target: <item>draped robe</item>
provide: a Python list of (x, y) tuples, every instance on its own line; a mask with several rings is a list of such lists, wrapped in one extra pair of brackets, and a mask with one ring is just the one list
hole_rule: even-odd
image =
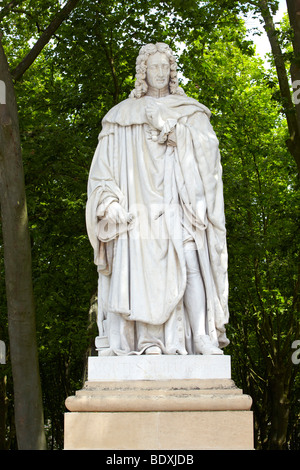
[[(214, 345), (222, 348), (228, 344), (225, 328), (229, 316), (228, 309), (227, 254), (223, 194), (222, 173), (218, 141), (210, 122), (210, 112), (205, 106), (186, 96), (170, 95), (161, 98), (145, 97), (127, 99), (110, 110), (103, 120), (99, 140), (90, 169), (86, 212), (87, 232), (94, 251), (94, 260), (99, 272), (98, 307), (99, 336), (108, 336), (109, 347), (104, 354), (142, 354), (150, 345), (159, 345), (164, 354), (194, 354), (193, 335), (185, 309), (184, 298), (187, 277), (184, 253), (184, 243), (189, 239), (194, 241), (205, 288), (206, 302), (206, 321), (208, 333)], [(132, 220), (125, 224), (108, 224), (105, 216), (106, 210), (112, 201), (117, 201), (128, 212), (132, 214)], [(156, 130), (147, 117), (146, 106), (154, 99), (164, 124), (163, 129)]]

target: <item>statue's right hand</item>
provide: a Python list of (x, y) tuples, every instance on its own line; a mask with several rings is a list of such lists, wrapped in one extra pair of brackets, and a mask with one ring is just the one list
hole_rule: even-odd
[(132, 218), (131, 214), (128, 213), (118, 202), (114, 201), (108, 207), (105, 214), (105, 218), (111, 223), (120, 223), (124, 224), (130, 222), (131, 222)]
[(163, 127), (164, 123), (164, 121), (161, 116), (161, 108), (157, 103), (153, 102), (149, 102), (146, 107), (145, 112), (146, 110), (146, 115), (150, 124), (156, 129), (160, 130), (161, 131)]

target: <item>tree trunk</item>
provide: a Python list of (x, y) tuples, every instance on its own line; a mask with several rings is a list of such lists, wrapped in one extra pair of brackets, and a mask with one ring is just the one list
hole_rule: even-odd
[[(293, 30), (293, 38), (292, 42), (293, 46), (294, 57), (291, 64), (290, 75), (291, 73), (292, 82), (298, 86), (294, 87), (299, 90), (300, 82), (300, 0), (287, 0), (287, 5), (290, 24)], [(295, 102), (296, 113), (297, 115), (298, 129), (300, 133), (300, 104), (299, 93), (298, 98)]]
[(34, 298), (33, 294), (31, 264), (31, 248), (28, 224), (24, 177), (21, 150), (17, 108), (13, 85), (3, 47), (0, 42), (0, 79), (5, 85), (5, 104), (0, 104), (0, 193), (4, 255), (10, 350), (14, 389), (14, 398), (15, 420), (18, 445), (19, 450), (41, 450), (46, 448), (44, 429), (42, 399), (36, 339)]
[(271, 402), (271, 427), (269, 439), (269, 450), (284, 450), (286, 446), (290, 406), (288, 398), (288, 392), (285, 381), (285, 372), (279, 371), (275, 371), (271, 377), (269, 386)]
[[(267, 0), (259, 0), (257, 3), (264, 21), (264, 27), (268, 37), (271, 47), (272, 53), (274, 60), (279, 84), (283, 107), (283, 111), (286, 118), (290, 137), (287, 142), (287, 146), (296, 163), (299, 175), (300, 175), (300, 126), (298, 126), (296, 111), (292, 99), (290, 84), (287, 73), (284, 59), (278, 39), (278, 37), (271, 13), (268, 4)], [(252, 2), (251, 3), (256, 4), (256, 2)]]

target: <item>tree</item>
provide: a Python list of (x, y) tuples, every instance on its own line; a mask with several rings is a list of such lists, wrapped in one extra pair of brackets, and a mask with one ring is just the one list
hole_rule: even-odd
[[(300, 6), (299, 1), (295, 0), (287, 0), (287, 6), (290, 25), (293, 33), (292, 36), (293, 56), (290, 70), (290, 74), (292, 79), (294, 91), (298, 90), (299, 95), (300, 78)], [(300, 134), (300, 103), (299, 96), (295, 100), (295, 105), (297, 117), (298, 128)]]
[(243, 27), (237, 23), (235, 33), (230, 27), (218, 32), (218, 36), (202, 34), (183, 54), (184, 73), (189, 79), (186, 89), (190, 94), (206, 104), (212, 111), (212, 120), (219, 138), (224, 172), (225, 207), (227, 224), (229, 257), (230, 315), (229, 334), (232, 344), (229, 348), (233, 361), (232, 371), (237, 382), (252, 396), (256, 430), (256, 448), (280, 449), (295, 445), (290, 438), (291, 428), (289, 424), (297, 412), (296, 391), (300, 384), (296, 380), (297, 369), (291, 360), (291, 345), (299, 333), (299, 218), (295, 209), (299, 206), (300, 196), (296, 178), (296, 167), (287, 149), (283, 146), (287, 133), (286, 125), (281, 113), (281, 103), (274, 99), (278, 90), (276, 82), (271, 82), (259, 59), (252, 56), (253, 50), (245, 40), (243, 55), (236, 36), (243, 37)]
[[(258, 0), (253, 0), (249, 2), (256, 13), (260, 14), (269, 40), (276, 69), (280, 91), (282, 107), (282, 111), (286, 118), (289, 131), (289, 137), (286, 142), (288, 148), (296, 162), (299, 175), (300, 173), (300, 132), (299, 105), (295, 106), (292, 99), (292, 93), (291, 86), (286, 67), (284, 56), (281, 47), (278, 35), (278, 31), (274, 23), (272, 14), (275, 13), (278, 7), (278, 1)], [(293, 41), (294, 51), (294, 55), (293, 64), (291, 70), (292, 76), (292, 80), (295, 81), (299, 74), (298, 61), (299, 63), (299, 43), (298, 39), (299, 33), (299, 19), (297, 13), (299, 6), (297, 8), (295, 0), (288, 0), (287, 3), (291, 25), (294, 30), (294, 37)]]
[[(36, 339), (35, 314), (31, 266), (31, 251), (24, 177), (19, 130), (18, 114), (13, 83), (9, 67), (2, 45), (0, 49), (0, 79), (5, 84), (6, 94), (6, 103), (1, 105), (0, 132), (0, 169), (1, 173), (0, 192), (5, 265), (6, 292), (10, 343), (10, 353), (13, 371), (15, 416), (18, 445), (20, 449), (44, 449), (46, 445), (44, 431), (42, 399)], [(37, 41), (29, 53), (15, 70), (14, 74), (18, 79), (24, 73), (50, 39), (52, 35), (79, 1), (69, 0), (66, 5), (54, 18), (46, 30)], [(13, 2), (5, 5), (0, 15), (3, 19), (16, 4), (25, 2)]]

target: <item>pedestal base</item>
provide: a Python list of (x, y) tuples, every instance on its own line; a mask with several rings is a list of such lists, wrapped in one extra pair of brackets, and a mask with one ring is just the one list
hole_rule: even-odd
[[(176, 449), (180, 450), (217, 449), (253, 449), (253, 416), (250, 410), (252, 402), (251, 398), (236, 387), (230, 376), (230, 357), (185, 356), (183, 361), (177, 356), (159, 362), (157, 357), (140, 356), (139, 358), (130, 357), (133, 370), (138, 372), (139, 381), (133, 379), (136, 374), (128, 373), (129, 369), (125, 367), (120, 375), (123, 380), (112, 380), (112, 376), (122, 369), (121, 361), (110, 361), (117, 358), (98, 358), (105, 367), (99, 369), (98, 378), (94, 368), (90, 372), (84, 388), (66, 400), (66, 407), (70, 412), (65, 414), (65, 450), (78, 449), (151, 450)], [(103, 372), (111, 367), (113, 362), (117, 369), (103, 376)], [(173, 361), (173, 376), (178, 378), (169, 379), (172, 369), (169, 368)], [(211, 366), (215, 362), (215, 375)], [(109, 381), (103, 378), (110, 377)]]
[(82, 413), (78, 412), (66, 413), (65, 418), (65, 450), (253, 450), (253, 422), (252, 411), (203, 411), (201, 412), (140, 412), (94, 413), (90, 412)]

